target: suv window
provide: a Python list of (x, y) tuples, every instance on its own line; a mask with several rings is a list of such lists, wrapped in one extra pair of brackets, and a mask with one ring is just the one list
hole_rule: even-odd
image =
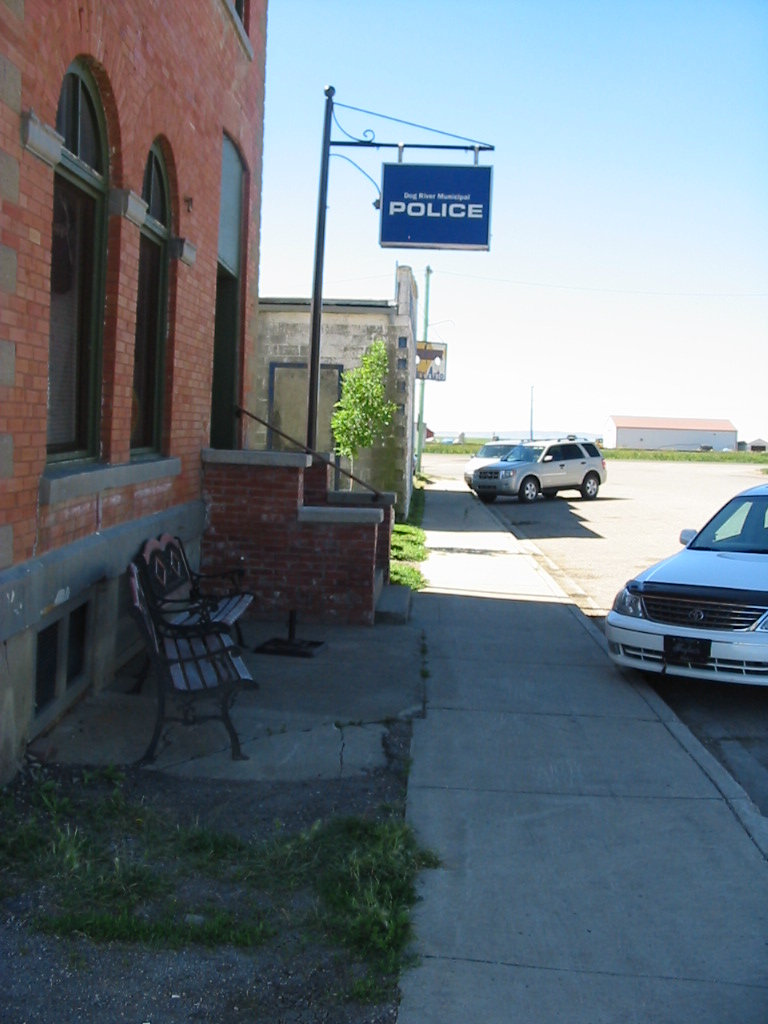
[(561, 446), (562, 453), (560, 457), (565, 460), (582, 459), (584, 454), (581, 448), (578, 444), (569, 443)]
[(524, 462), (534, 462), (538, 460), (544, 450), (543, 447), (535, 447), (527, 445), (518, 445), (502, 460), (511, 462), (515, 461)]

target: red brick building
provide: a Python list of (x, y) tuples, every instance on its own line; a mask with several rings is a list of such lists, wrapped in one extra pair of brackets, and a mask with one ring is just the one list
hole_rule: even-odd
[(232, 406), (247, 403), (246, 384), (255, 346), (267, 0), (54, 0), (0, 0), (0, 780), (11, 773), (26, 740), (43, 729), (91, 683), (103, 685), (133, 640), (121, 575), (145, 538), (169, 530), (199, 547), (205, 519), (202, 449), (236, 449), (243, 443)]

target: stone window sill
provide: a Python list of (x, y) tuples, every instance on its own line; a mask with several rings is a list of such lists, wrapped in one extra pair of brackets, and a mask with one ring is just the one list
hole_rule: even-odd
[(48, 467), (41, 478), (39, 488), (40, 505), (52, 505), (122, 487), (137, 485), (161, 478), (177, 476), (181, 471), (181, 461), (177, 458), (156, 458), (110, 466), (99, 465), (58, 467)]

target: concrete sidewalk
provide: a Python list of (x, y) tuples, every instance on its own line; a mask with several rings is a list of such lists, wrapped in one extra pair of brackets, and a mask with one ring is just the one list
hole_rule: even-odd
[(764, 1024), (768, 1019), (768, 873), (766, 824), (741, 790), (642, 681), (630, 681), (616, 671), (606, 655), (601, 633), (574, 607), (511, 535), (458, 482), (438, 481), (429, 492), (424, 525), (431, 553), (425, 569), (431, 588), (415, 597), (412, 618), (428, 639), (427, 715), (414, 723), (413, 763), (408, 792), (408, 815), (421, 840), (442, 857), (442, 868), (425, 874), (415, 922), (421, 963), (403, 978), (399, 1024), (508, 1024), (512, 1022), (587, 1024), (681, 1024)]
[[(429, 491), (425, 519), (430, 555), (424, 567), (431, 588), (414, 596), (408, 623), (345, 628), (299, 626), (298, 637), (325, 642), (312, 659), (244, 654), (261, 686), (257, 693), (239, 696), (232, 716), (250, 760), (233, 763), (221, 724), (166, 729), (154, 770), (245, 781), (317, 779), (364, 773), (383, 763), (382, 733), (393, 716), (415, 716), (407, 814), (421, 841), (441, 856), (442, 868), (424, 873), (415, 921), (420, 964), (403, 976), (399, 1024), (681, 1024), (767, 1024), (768, 1013), (768, 827), (741, 789), (643, 682), (622, 677), (606, 656), (602, 634), (572, 604), (529, 552), (459, 482), (438, 480)], [(139, 697), (111, 689), (81, 701), (50, 734), (35, 744), (40, 757), (93, 764), (130, 762), (141, 755), (151, 733), (155, 705), (151, 690)], [(273, 625), (248, 623), (246, 638), (249, 649), (282, 631)]]

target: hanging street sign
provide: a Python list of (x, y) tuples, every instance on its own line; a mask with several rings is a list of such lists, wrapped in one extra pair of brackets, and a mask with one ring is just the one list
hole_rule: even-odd
[(417, 342), (417, 356), (416, 379), (438, 381), (446, 381), (447, 353), (447, 343)]
[(380, 229), (380, 246), (385, 247), (488, 250), (490, 246), (491, 168), (482, 166), (417, 165), (399, 163), (383, 165)]

